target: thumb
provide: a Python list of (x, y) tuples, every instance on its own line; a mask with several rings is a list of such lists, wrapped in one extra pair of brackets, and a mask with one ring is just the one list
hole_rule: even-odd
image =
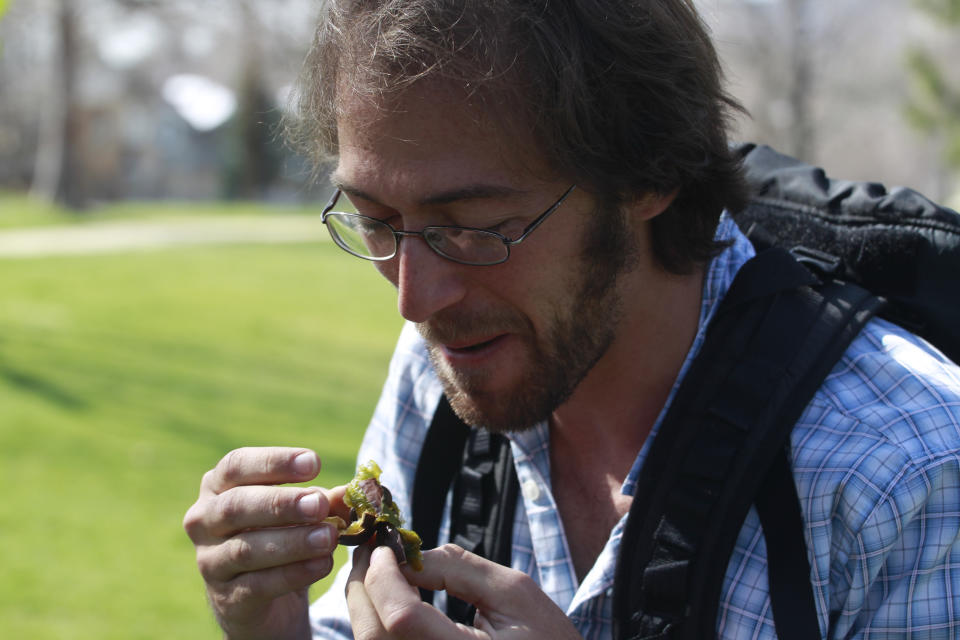
[(535, 593), (548, 599), (530, 577), (521, 572), (498, 564), (469, 552), (454, 544), (449, 544), (423, 553), (423, 571), (416, 571), (407, 566), (403, 567), (404, 577), (414, 586), (432, 590), (443, 590), (450, 594), (476, 606), (479, 610), (506, 613), (520, 611), (533, 604), (528, 594)]

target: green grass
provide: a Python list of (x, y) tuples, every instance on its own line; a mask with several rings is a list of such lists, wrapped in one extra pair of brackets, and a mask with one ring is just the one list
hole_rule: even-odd
[(148, 220), (179, 219), (201, 216), (222, 216), (319, 213), (323, 204), (283, 205), (266, 205), (255, 202), (232, 202), (210, 201), (193, 202), (175, 201), (152, 202), (125, 201), (95, 205), (81, 211), (70, 211), (57, 205), (34, 198), (25, 193), (0, 190), (0, 230), (27, 227), (38, 227), (54, 225), (79, 225), (110, 220)]
[(0, 638), (219, 638), (207, 609), (190, 542), (181, 528), (182, 515), (195, 498), (202, 473), (236, 446), (277, 444), (313, 447), (325, 463), (317, 482), (328, 487), (351, 477), (358, 443), (373, 408), (400, 325), (392, 289), (368, 265), (346, 257), (330, 243), (288, 246), (240, 246), (77, 257), (0, 260), (0, 481), (5, 490), (0, 506)]

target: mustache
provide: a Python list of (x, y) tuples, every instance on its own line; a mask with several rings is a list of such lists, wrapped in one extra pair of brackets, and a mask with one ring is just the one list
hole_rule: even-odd
[(416, 324), (417, 330), (428, 344), (445, 344), (490, 337), (494, 334), (508, 333), (533, 334), (532, 326), (528, 318), (516, 311), (505, 309), (475, 313), (462, 311), (445, 310), (436, 314), (428, 321)]

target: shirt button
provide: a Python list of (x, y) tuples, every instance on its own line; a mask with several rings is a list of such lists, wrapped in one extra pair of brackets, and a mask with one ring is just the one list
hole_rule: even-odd
[(521, 490), (525, 499), (532, 502), (536, 501), (541, 496), (541, 491), (538, 483), (534, 480), (527, 480), (522, 485)]

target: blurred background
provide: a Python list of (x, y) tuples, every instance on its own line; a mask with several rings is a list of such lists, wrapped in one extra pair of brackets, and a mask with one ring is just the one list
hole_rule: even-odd
[[(400, 323), (391, 288), (361, 261), (346, 259), (328, 242), (317, 218), (328, 187), (313, 180), (307, 163), (285, 146), (277, 126), (312, 36), (317, 0), (0, 0), (0, 479), (5, 487), (0, 513), (0, 636), (12, 638), (218, 638), (180, 519), (195, 497), (201, 475), (234, 446), (280, 444), (313, 447), (324, 460), (318, 484), (336, 485), (352, 476), (356, 448), (377, 397)], [(736, 122), (736, 139), (762, 142), (826, 168), (831, 176), (909, 186), (956, 208), (960, 205), (960, 27), (960, 0), (698, 0), (726, 66), (730, 87), (751, 113)]]

